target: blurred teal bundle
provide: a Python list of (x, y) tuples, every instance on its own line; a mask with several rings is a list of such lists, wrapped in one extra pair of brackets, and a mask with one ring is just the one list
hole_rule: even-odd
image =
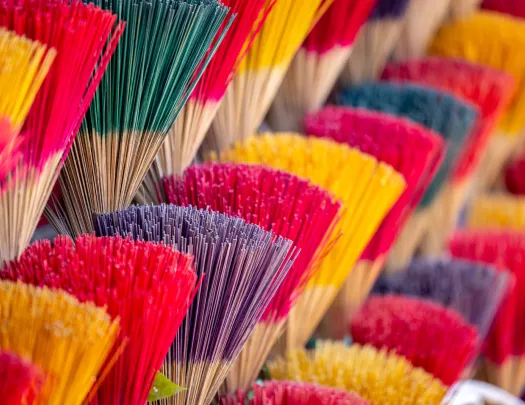
[(465, 140), (472, 129), (478, 117), (478, 112), (475, 106), (452, 96), (451, 94), (424, 87), (409, 85), (400, 85), (384, 82), (372, 82), (345, 88), (337, 94), (337, 102), (343, 105), (384, 112), (393, 115), (407, 118), (432, 130), (442, 136), (447, 144), (447, 150), (440, 168), (425, 193), (420, 203), (420, 208), (426, 208), (431, 204), (448, 178)]
[(48, 210), (48, 218), (58, 231), (73, 236), (93, 231), (92, 214), (115, 211), (129, 206), (168, 132), (221, 42), (235, 16), (225, 19), (230, 9), (216, 0), (95, 0), (95, 4), (114, 11), (120, 19), (126, 21), (126, 29), (97, 91), (59, 179), (59, 183), (62, 201), (53, 201)]

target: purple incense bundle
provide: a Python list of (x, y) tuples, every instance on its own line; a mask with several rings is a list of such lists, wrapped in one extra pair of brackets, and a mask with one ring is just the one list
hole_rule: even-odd
[(393, 294), (413, 296), (436, 302), (445, 307), (453, 309), (458, 312), (470, 323), (476, 326), (482, 339), (486, 336), (501, 302), (505, 294), (509, 280), (508, 273), (497, 271), (494, 267), (481, 263), (455, 259), (416, 259), (400, 272), (382, 274), (377, 281), (371, 293), (383, 295)]
[(220, 387), (232, 365), (291, 267), (295, 253), (290, 240), (279, 237), (241, 219), (209, 211), (171, 205), (135, 207), (113, 213), (95, 215), (94, 225), (97, 235), (112, 236), (116, 234), (176, 246), (178, 250), (194, 255), (197, 275), (204, 276), (200, 287), (161, 369), (170, 380), (187, 389), (161, 403), (178, 405), (209, 404)]

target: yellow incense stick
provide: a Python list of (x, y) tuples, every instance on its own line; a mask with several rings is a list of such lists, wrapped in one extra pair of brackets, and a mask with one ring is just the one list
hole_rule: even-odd
[(89, 303), (83, 304), (72, 296), (62, 291), (35, 287), (18, 282), (0, 281), (0, 350), (11, 352), (39, 366), (47, 376), (41, 392), (36, 401), (36, 405), (81, 405), (94, 384), (116, 340), (119, 330), (118, 320), (113, 321), (104, 310)]
[(487, 195), (478, 196), (472, 203), (468, 214), (467, 223), (469, 228), (507, 228), (519, 230), (525, 230), (525, 197), (521, 197), (512, 195), (503, 194)]
[(404, 190), (406, 185), (403, 177), (391, 167), (360, 151), (327, 139), (309, 137), (288, 133), (278, 133), (251, 137), (246, 142), (237, 144), (230, 150), (224, 151), (219, 159), (228, 161), (265, 164), (275, 168), (287, 171), (307, 179), (333, 193), (343, 204), (343, 212), (338, 240), (329, 245), (336, 245), (327, 255), (289, 316), (286, 347), (293, 347), (305, 343), (321, 319), (354, 266), (356, 261), (366, 246), (385, 216)]
[(352, 391), (369, 401), (371, 405), (440, 405), (448, 390), (440, 381), (421, 369), (415, 368), (403, 357), (377, 350), (369, 346), (353, 345), (349, 347), (343, 343), (327, 342), (319, 342), (315, 350), (308, 352), (303, 349), (297, 349), (289, 353), (285, 359), (280, 358), (268, 364), (272, 379), (310, 382), (325, 386), (342, 388), (348, 391)]

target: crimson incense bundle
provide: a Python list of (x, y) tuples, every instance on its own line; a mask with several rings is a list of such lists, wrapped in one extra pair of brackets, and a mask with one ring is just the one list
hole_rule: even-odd
[(18, 149), (22, 158), (16, 169), (0, 188), (0, 208), (4, 214), (0, 218), (0, 263), (16, 258), (29, 243), (65, 159), (121, 34), (125, 23), (116, 23), (116, 16), (111, 12), (78, 1), (58, 0), (44, 1), (19, 0), (3, 2), (0, 8), (0, 26), (56, 49), (57, 55), (38, 93), (20, 133), (22, 141)]
[(229, 394), (222, 396), (216, 401), (215, 405), (369, 405), (369, 402), (352, 393), (341, 390), (318, 385), (284, 381), (266, 381), (262, 384), (256, 383), (252, 385), (250, 390), (240, 390), (234, 394)]
[(295, 55), (267, 116), (268, 122), (272, 128), (278, 131), (302, 131), (302, 120), (305, 114), (319, 109), (325, 102), (338, 78), (350, 55), (359, 30), (366, 21), (377, 0), (335, 0), (307, 37)]
[(66, 237), (57, 237), (53, 243), (47, 241), (37, 242), (26, 250), (17, 262), (12, 262), (0, 271), (1, 279), (21, 280), (26, 283), (63, 289), (84, 302), (92, 301), (98, 306), (105, 307), (111, 317), (120, 319), (121, 331), (114, 349), (115, 354), (122, 352), (98, 389), (92, 404), (144, 405), (155, 377), (185, 315), (195, 292), (196, 276), (192, 266), (192, 257), (181, 253), (170, 247), (148, 242), (137, 242), (119, 237), (97, 237), (85, 235), (78, 238), (74, 242)]
[(465, 321), (461, 315), (436, 303), (420, 299), (393, 295), (371, 297), (353, 317), (350, 328), (352, 337), (355, 342), (362, 345), (367, 344), (374, 346), (379, 350), (386, 349), (406, 358), (416, 367), (422, 368), (440, 380), (449, 387), (457, 381), (470, 362), (474, 360), (479, 348), (479, 337), (476, 328)]
[(33, 405), (36, 397), (44, 381), (45, 376), (41, 369), (30, 362), (23, 359), (12, 353), (6, 352), (0, 352), (0, 398), (2, 398), (2, 403), (6, 405)]
[(483, 0), (482, 4), (482, 8), (485, 9), (507, 14), (522, 18), (525, 18), (525, 5), (523, 2), (512, 0)]
[(293, 263), (295, 252), (290, 241), (243, 220), (214, 212), (171, 205), (135, 207), (123, 211), (95, 216), (94, 222), (97, 233), (106, 235), (119, 234), (176, 246), (182, 250), (195, 255), (196, 272), (203, 278), (203, 282), (173, 343), (164, 363), (163, 370), (167, 377), (186, 390), (163, 402), (165, 404), (209, 404), (222, 384), (228, 372), (276, 293)]
[(506, 189), (511, 193), (517, 195), (525, 195), (525, 176), (522, 174), (525, 173), (525, 154), (521, 152), (521, 154), (517, 156), (515, 160), (508, 164), (504, 172), (504, 178)]
[(469, 231), (458, 232), (452, 237), (449, 247), (452, 256), (490, 264), (495, 266), (501, 271), (509, 270), (515, 280), (511, 284), (496, 318), (495, 323), (489, 335), (487, 346), (484, 353), (485, 359), (485, 368), (490, 382), (503, 388), (516, 395), (521, 393), (525, 385), (525, 301), (523, 292), (525, 287), (525, 233), (513, 231), (491, 231), (473, 230)]
[(228, 376), (225, 389), (231, 393), (238, 388), (247, 389), (257, 376), (271, 348), (281, 333), (288, 314), (328, 251), (328, 244), (339, 218), (341, 206), (328, 192), (294, 175), (259, 165), (229, 164), (208, 164), (188, 168), (181, 177), (164, 178), (164, 190), (169, 202), (178, 205), (205, 208), (242, 218), (278, 235), (292, 240), (300, 253), (239, 357)]
[(340, 316), (347, 319), (351, 312), (357, 308), (367, 296), (383, 266), (387, 254), (399, 231), (419, 202), (439, 166), (443, 152), (443, 142), (439, 135), (406, 119), (366, 110), (341, 107), (327, 107), (317, 113), (309, 115), (305, 118), (305, 129), (308, 134), (318, 137), (328, 138), (358, 149), (391, 166), (404, 177), (408, 187), (390, 211), (363, 253), (340, 293), (329, 315), (329, 323), (338, 330), (332, 330), (331, 337), (342, 337), (346, 328), (341, 328)]
[(441, 90), (449, 91), (456, 96), (473, 104), (479, 109), (480, 115), (472, 131), (466, 139), (463, 147), (451, 172), (450, 178), (434, 204), (432, 210), (432, 226), (423, 247), (424, 251), (429, 254), (439, 254), (446, 243), (447, 236), (456, 228), (459, 215), (471, 188), (473, 184), (474, 177), (478, 171), (481, 159), (485, 153), (490, 138), (510, 99), (514, 89), (514, 82), (511, 76), (504, 72), (486, 66), (455, 59), (437, 58), (429, 58), (421, 60), (414, 60), (387, 65), (381, 77), (390, 81), (414, 83), (428, 86)]

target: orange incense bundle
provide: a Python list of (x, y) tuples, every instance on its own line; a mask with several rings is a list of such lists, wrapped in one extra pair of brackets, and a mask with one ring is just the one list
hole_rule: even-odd
[(509, 270), (516, 280), (510, 286), (489, 336), (486, 348), (484, 353), (485, 359), (484, 363), (488, 378), (490, 383), (497, 385), (516, 395), (521, 393), (525, 385), (525, 301), (523, 292), (525, 287), (525, 233), (521, 232), (500, 230), (496, 231), (471, 230), (456, 233), (451, 240), (449, 245), (450, 253), (455, 257), (492, 264), (501, 271)]
[(480, 348), (480, 342), (479, 335), (475, 327), (467, 322), (458, 312), (444, 307), (434, 302), (426, 301), (422, 299), (391, 295), (371, 297), (354, 316), (351, 321), (350, 330), (353, 341), (362, 345), (369, 344), (380, 350), (386, 349), (406, 358), (416, 367), (422, 368), (437, 378), (445, 385), (450, 386), (460, 379), (463, 372), (475, 358)]
[(222, 3), (229, 8), (227, 22), (231, 16), (235, 16), (234, 20), (187, 102), (181, 111), (157, 155), (143, 185), (145, 194), (140, 193), (145, 202), (161, 203), (156, 199), (155, 184), (160, 183), (162, 177), (181, 174), (192, 162), (213, 120), (228, 86), (235, 74), (241, 60), (246, 54), (266, 19), (276, 0), (253, 0), (249, 1), (241, 0), (223, 0)]
[(36, 397), (40, 390), (44, 381), (44, 374), (41, 369), (30, 362), (25, 360), (14, 354), (9, 352), (0, 352), (0, 396), (4, 405), (33, 405)]
[(315, 26), (295, 55), (267, 116), (267, 121), (273, 129), (280, 131), (302, 131), (302, 120), (305, 114), (319, 109), (325, 102), (328, 96), (348, 59), (360, 28), (364, 24), (377, 0), (335, 0), (327, 11)]
[(0, 218), (0, 263), (16, 258), (29, 243), (55, 182), (84, 116), (122, 32), (125, 23), (116, 23), (116, 16), (112, 13), (79, 1), (55, 0), (40, 2), (29, 0), (4, 2), (0, 8), (0, 25), (56, 50), (56, 58), (38, 93), (20, 133), (21, 141), (19, 148), (21, 159), (16, 168), (0, 187), (0, 208), (4, 214)]
[(439, 254), (445, 246), (447, 237), (454, 230), (475, 176), (478, 171), (480, 161), (486, 150), (490, 137), (510, 100), (514, 87), (513, 78), (506, 73), (485, 66), (454, 59), (435, 58), (388, 64), (381, 78), (392, 81), (413, 83), (423, 85), (450, 92), (461, 99), (471, 103), (478, 107), (480, 114), (473, 129), (468, 136), (451, 172), (450, 177), (431, 209), (431, 221), (433, 225), (428, 232), (422, 246), (423, 251), (428, 254)]
[(273, 345), (282, 333), (286, 319), (290, 311), (328, 252), (328, 245), (340, 216), (341, 204), (333, 199), (330, 193), (306, 180), (285, 172), (258, 165), (228, 164), (208, 164), (188, 168), (181, 178), (170, 177), (164, 180), (165, 191), (170, 203), (185, 206), (193, 206), (203, 209), (207, 208), (244, 219), (278, 235), (292, 240), (300, 252), (257, 326), (228, 375), (225, 390), (232, 393), (236, 388), (247, 389), (257, 376)]
[(407, 187), (403, 194), (391, 209), (358, 261), (354, 269), (347, 279), (329, 315), (329, 324), (339, 330), (332, 330), (331, 337), (343, 337), (346, 332), (346, 327), (341, 327), (340, 318), (348, 319), (352, 311), (356, 309), (367, 296), (383, 266), (387, 254), (396, 237), (398, 232), (417, 205), (439, 166), (442, 157), (444, 144), (440, 136), (428, 129), (406, 119), (366, 110), (341, 107), (327, 107), (317, 113), (309, 115), (305, 118), (305, 128), (307, 133), (317, 137), (328, 138), (358, 149), (391, 166), (404, 177)]
[(57, 237), (52, 244), (48, 241), (37, 242), (25, 251), (17, 262), (12, 262), (0, 271), (0, 277), (4, 279), (21, 280), (28, 283), (62, 289), (74, 295), (82, 302), (94, 302), (97, 306), (105, 307), (112, 318), (121, 320), (121, 332), (113, 349), (114, 354), (122, 353), (100, 386), (92, 403), (99, 404), (143, 405), (147, 399), (150, 389), (191, 302), (195, 290), (196, 276), (192, 266), (192, 257), (178, 252), (171, 247), (145, 242), (136, 242), (118, 237), (97, 238), (85, 234), (74, 241), (66, 237)]
[(251, 389), (246, 391), (240, 390), (233, 394), (222, 395), (214, 404), (217, 405), (369, 405), (369, 403), (355, 394), (341, 390), (312, 384), (305, 384), (296, 382), (280, 381), (265, 381), (263, 384), (255, 383), (251, 386)]

